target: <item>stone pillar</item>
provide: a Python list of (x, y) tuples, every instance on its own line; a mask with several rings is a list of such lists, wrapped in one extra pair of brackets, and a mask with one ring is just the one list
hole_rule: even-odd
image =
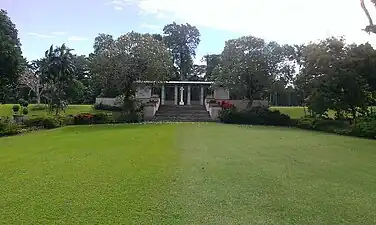
[(204, 105), (204, 88), (202, 85), (200, 88), (200, 105)]
[(178, 87), (179, 86), (175, 85), (174, 90), (174, 105), (177, 105), (178, 103)]
[(161, 93), (161, 105), (164, 105), (165, 101), (165, 87), (163, 84), (162, 86), (161, 90), (162, 88)]
[(191, 87), (192, 86), (188, 85), (187, 96), (187, 105), (191, 105)]
[(179, 105), (184, 105), (183, 94), (184, 96), (184, 88), (182, 87), (180, 87), (180, 100)]

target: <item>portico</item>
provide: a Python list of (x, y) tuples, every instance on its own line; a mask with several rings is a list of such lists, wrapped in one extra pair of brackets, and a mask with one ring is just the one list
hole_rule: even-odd
[(153, 94), (160, 96), (160, 101), (161, 105), (177, 105), (181, 106), (188, 105), (205, 105), (205, 96), (211, 96), (217, 92), (217, 87), (213, 92), (210, 88), (213, 82), (206, 81), (168, 81), (161, 83), (157, 83), (150, 81), (140, 81), (137, 89), (136, 96), (137, 99), (150, 98)]

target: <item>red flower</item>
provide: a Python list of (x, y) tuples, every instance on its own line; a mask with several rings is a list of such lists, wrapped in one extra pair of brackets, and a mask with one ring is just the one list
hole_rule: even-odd
[(233, 104), (227, 101), (219, 101), (218, 103), (222, 108), (223, 109), (231, 109), (235, 107)]

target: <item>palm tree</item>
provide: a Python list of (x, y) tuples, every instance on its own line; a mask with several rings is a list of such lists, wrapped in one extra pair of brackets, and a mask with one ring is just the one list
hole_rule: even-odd
[(49, 98), (49, 108), (51, 113), (55, 109), (55, 113), (58, 114), (62, 108), (63, 103), (65, 99), (64, 98), (66, 94), (65, 90), (73, 79), (74, 70), (75, 70), (73, 62), (73, 54), (70, 52), (74, 49), (68, 49), (64, 43), (62, 45), (55, 48), (51, 45), (49, 49), (45, 52), (45, 56), (43, 64), (42, 70), (45, 74), (46, 83), (48, 84)]

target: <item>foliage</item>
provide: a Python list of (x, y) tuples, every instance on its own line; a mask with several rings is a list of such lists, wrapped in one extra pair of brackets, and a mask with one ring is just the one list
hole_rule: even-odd
[(244, 111), (238, 111), (233, 108), (227, 109), (223, 109), (220, 113), (220, 121), (225, 123), (242, 124), (262, 125), (281, 126), (288, 126), (293, 125), (291, 118), (287, 115), (281, 113), (277, 110), (271, 110), (267, 108), (261, 107), (254, 107)]
[(335, 110), (337, 118), (343, 118), (350, 114), (352, 118), (356, 118), (358, 114), (363, 114), (367, 112), (368, 108), (373, 103), (372, 89), (368, 81), (373, 79), (367, 75), (376, 72), (376, 66), (373, 70), (371, 64), (368, 59), (370, 54), (375, 52), (371, 46), (346, 45), (344, 38), (333, 38), (335, 37), (307, 45), (303, 52), (302, 73), (298, 74), (298, 79), (306, 93), (309, 109), (313, 111), (314, 115), (324, 115), (330, 110)]
[(18, 32), (15, 25), (11, 20), (5, 10), (0, 9), (0, 69), (0, 103), (3, 103), (10, 91), (14, 89), (17, 84), (18, 79), (23, 69), (25, 62), (24, 58), (22, 56), (21, 48), (21, 44), (18, 36)]
[(166, 80), (170, 77), (170, 73), (172, 65), (171, 60), (171, 56), (166, 47), (160, 42), (156, 40), (149, 34), (142, 34), (131, 32), (121, 36), (116, 40), (109, 41), (106, 45), (98, 45), (97, 54), (92, 56), (92, 70), (103, 85), (102, 87), (103, 93), (109, 93), (108, 89), (117, 96), (123, 94), (123, 109), (126, 114), (135, 114), (137, 108), (135, 98), (135, 82), (147, 80), (159, 82)]
[(351, 127), (351, 135), (361, 137), (376, 139), (376, 120), (372, 120), (370, 121), (360, 121), (356, 123), (354, 123)]
[(235, 105), (227, 101), (218, 101), (218, 105), (222, 107), (221, 108), (225, 110), (230, 109), (235, 109)]
[(65, 44), (54, 48), (52, 44), (45, 53), (45, 57), (43, 60), (42, 73), (45, 74), (45, 82), (47, 86), (46, 96), (48, 97), (48, 103), (50, 112), (54, 111), (56, 115), (60, 113), (65, 103), (67, 96), (66, 90), (73, 81), (73, 75), (75, 70), (74, 66), (73, 61), (72, 49), (68, 48)]
[(206, 55), (202, 58), (204, 59), (206, 63), (205, 80), (208, 81), (212, 81), (214, 80), (213, 76), (213, 72), (216, 67), (220, 64), (221, 60), (221, 55), (219, 54), (210, 54)]
[(247, 36), (236, 39), (227, 41), (220, 57), (221, 58), (220, 62), (212, 72), (213, 78), (217, 84), (221, 84), (226, 86), (234, 92), (238, 92), (238, 95), (244, 96), (252, 102), (253, 99), (261, 99), (266, 90), (274, 80), (286, 74), (291, 75), (293, 68), (288, 62), (287, 49), (275, 42), (267, 42), (263, 39), (251, 36)]
[(56, 116), (37, 116), (35, 117), (30, 117), (23, 121), (23, 124), (27, 127), (31, 127), (48, 129), (52, 129), (60, 127), (64, 125), (64, 121), (62, 117)]
[(74, 123), (75, 125), (79, 125), (98, 124), (102, 124), (111, 122), (111, 118), (105, 113), (99, 113), (95, 114), (89, 113), (82, 113), (74, 116)]
[(25, 115), (27, 115), (29, 111), (28, 112), (28, 108), (24, 107), (22, 110), (22, 114)]
[(188, 75), (190, 74), (193, 67), (193, 59), (196, 54), (196, 49), (200, 42), (200, 32), (196, 27), (189, 24), (178, 24), (174, 23), (166, 25), (163, 30), (164, 34), (163, 40), (170, 51), (172, 55), (173, 64), (177, 66), (178, 76), (179, 80), (184, 80), (188, 79)]
[(42, 82), (44, 73), (43, 75), (41, 69), (43, 65), (43, 60), (35, 60), (28, 64), (28, 65), (25, 69), (25, 70), (21, 75), (19, 79), (20, 84), (30, 89), (28, 96), (29, 94), (30, 96), (30, 92), (33, 92), (35, 94), (37, 103), (40, 104), (41, 102), (41, 98), (47, 88), (46, 84)]
[(15, 113), (19, 112), (20, 108), (21, 108), (20, 105), (13, 105), (12, 107), (12, 111)]
[(356, 120), (352, 124), (348, 121), (344, 120), (337, 120), (325, 118), (311, 117), (303, 117), (297, 121), (296, 126), (303, 129), (315, 130), (343, 135), (347, 135), (359, 137), (363, 137), (367, 138), (376, 139), (376, 120), (372, 118), (366, 117)]
[(0, 117), (0, 137), (2, 136), (6, 136), (18, 134), (21, 132), (21, 127), (17, 124), (13, 122), (12, 121), (9, 117)]

